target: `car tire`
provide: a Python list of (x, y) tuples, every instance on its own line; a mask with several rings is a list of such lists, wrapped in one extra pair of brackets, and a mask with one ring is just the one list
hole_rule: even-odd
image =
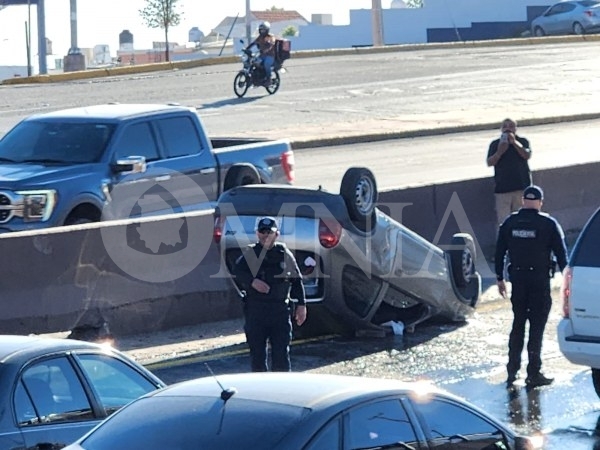
[(357, 228), (363, 231), (369, 231), (375, 221), (375, 209), (378, 198), (377, 184), (374, 175), (369, 169), (362, 167), (351, 167), (345, 173), (341, 182), (340, 193), (346, 206), (349, 216), (351, 220)]
[(250, 164), (234, 164), (228, 171), (225, 178), (223, 190), (226, 191), (235, 187), (252, 184), (260, 184), (261, 180), (260, 176), (256, 168)]
[(542, 37), (546, 35), (545, 31), (541, 27), (537, 26), (534, 30), (534, 36), (538, 37)]
[(594, 368), (591, 369), (592, 373), (592, 377), (593, 385), (596, 393), (600, 398), (600, 369)]
[(473, 239), (469, 234), (463, 233), (457, 233), (452, 237), (451, 248), (449, 251), (451, 264), (452, 275), (455, 283), (458, 288), (465, 288), (472, 282), (475, 274), (475, 266), (476, 256), (475, 247)]
[(577, 22), (576, 21), (573, 25), (572, 29), (574, 34), (577, 35), (581, 35), (585, 34), (585, 30), (581, 23)]

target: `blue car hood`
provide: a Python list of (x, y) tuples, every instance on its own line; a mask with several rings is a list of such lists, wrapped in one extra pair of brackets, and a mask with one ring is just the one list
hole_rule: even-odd
[(76, 178), (87, 177), (90, 173), (98, 170), (99, 165), (97, 164), (57, 165), (27, 164), (0, 164), (0, 189), (17, 190), (34, 186), (50, 184), (54, 184), (60, 182), (69, 182)]

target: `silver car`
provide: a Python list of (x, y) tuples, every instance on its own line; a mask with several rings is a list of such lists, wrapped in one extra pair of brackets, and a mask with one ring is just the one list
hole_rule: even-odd
[(592, 0), (583, 0), (579, 1), (563, 1), (550, 6), (543, 14), (532, 21), (531, 29), (534, 36), (570, 34), (580, 35), (600, 31), (600, 2)]
[(346, 171), (341, 183), (340, 194), (329, 193), (323, 190), (289, 186), (251, 185), (235, 188), (220, 197), (216, 206), (215, 239), (219, 244), (224, 262), (229, 270), (241, 253), (241, 249), (257, 240), (255, 231), (258, 220), (265, 215), (277, 217), (281, 240), (293, 251), (302, 273), (307, 298), (311, 311), (307, 321), (296, 333), (305, 336), (330, 332), (346, 334), (359, 333), (385, 334), (384, 322), (401, 323), (409, 330), (419, 323), (435, 316), (451, 321), (463, 321), (472, 313), (481, 293), (481, 278), (475, 267), (476, 252), (472, 237), (465, 233), (455, 234), (446, 249), (441, 249), (377, 209), (377, 190), (375, 178), (368, 168), (354, 167)]

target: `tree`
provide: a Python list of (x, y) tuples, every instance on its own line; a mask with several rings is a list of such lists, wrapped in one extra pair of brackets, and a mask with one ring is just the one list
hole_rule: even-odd
[(423, 7), (423, 0), (405, 0), (407, 7), (412, 8), (419, 8)]
[(287, 26), (282, 32), (282, 37), (287, 37), (296, 36), (298, 35), (298, 31), (294, 26), (290, 25), (291, 26)]
[(150, 28), (163, 28), (165, 35), (165, 60), (170, 62), (168, 33), (170, 27), (179, 25), (181, 18), (181, 14), (177, 10), (177, 4), (180, 0), (145, 0), (146, 6), (141, 10), (139, 12), (146, 25)]

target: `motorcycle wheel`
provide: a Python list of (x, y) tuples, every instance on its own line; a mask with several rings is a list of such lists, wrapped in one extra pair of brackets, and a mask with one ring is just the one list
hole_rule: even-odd
[(270, 83), (269, 85), (265, 87), (265, 88), (270, 95), (276, 93), (280, 86), (280, 77), (278, 72), (272, 72)]
[(233, 87), (235, 94), (240, 98), (245, 95), (249, 87), (249, 80), (245, 73), (241, 72), (235, 76)]

